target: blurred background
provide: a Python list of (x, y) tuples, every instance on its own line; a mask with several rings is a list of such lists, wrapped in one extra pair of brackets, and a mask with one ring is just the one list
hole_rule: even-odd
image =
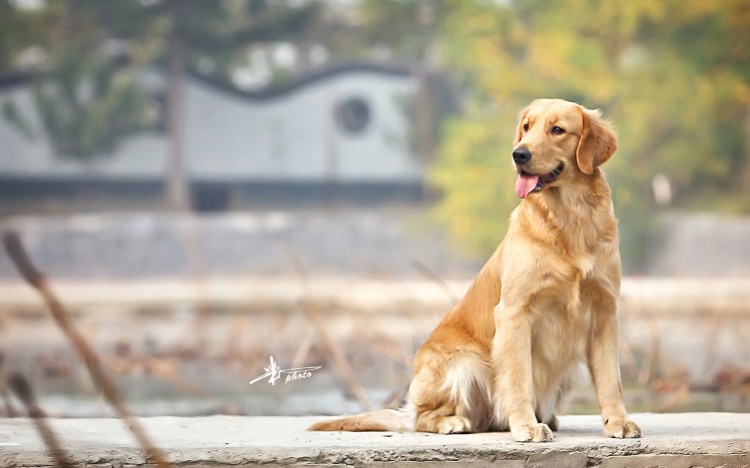
[[(0, 231), (18, 233), (34, 265), (46, 274), (76, 328), (92, 345), (136, 414), (332, 414), (398, 404), (409, 381), (413, 353), (464, 290), (502, 237), (515, 200), (510, 154), (517, 113), (536, 97), (559, 97), (601, 110), (619, 132), (619, 150), (605, 168), (613, 190), (625, 270), (620, 308), (622, 369), (630, 411), (750, 411), (750, 1), (632, 0), (627, 2), (503, 0), (0, 0)], [(9, 372), (24, 373), (48, 414), (73, 417), (113, 415), (34, 289), (26, 285), (4, 250), (0, 261), (0, 415), (19, 415), (24, 408), (5, 383)], [(272, 356), (280, 369), (320, 365), (307, 379), (248, 384), (265, 373)], [(596, 413), (593, 391), (584, 384), (571, 399), (571, 413)]]

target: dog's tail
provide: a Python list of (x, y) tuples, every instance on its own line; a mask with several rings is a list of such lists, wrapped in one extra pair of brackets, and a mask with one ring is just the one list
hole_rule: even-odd
[(410, 432), (414, 431), (415, 412), (409, 408), (402, 408), (400, 409), (387, 409), (362, 413), (360, 414), (336, 419), (318, 422), (309, 427), (308, 430), (315, 431), (351, 431), (355, 432), (372, 431), (387, 431)]

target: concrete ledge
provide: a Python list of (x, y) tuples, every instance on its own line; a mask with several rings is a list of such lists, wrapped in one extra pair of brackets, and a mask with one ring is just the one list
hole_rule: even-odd
[[(172, 463), (182, 466), (226, 466), (262, 464), (268, 466), (410, 466), (419, 463), (441, 467), (468, 466), (481, 467), (498, 465), (516, 467), (547, 466), (634, 466), (718, 466), (733, 467), (750, 466), (750, 414), (718, 413), (686, 413), (682, 414), (637, 414), (632, 417), (643, 427), (645, 437), (637, 440), (618, 440), (602, 437), (599, 416), (563, 416), (555, 441), (544, 444), (523, 444), (512, 442), (508, 433), (441, 435), (417, 433), (370, 433), (306, 432), (306, 427), (320, 417), (247, 417), (217, 416), (188, 418), (170, 417), (142, 418), (145, 428)], [(51, 419), (50, 423), (60, 439), (61, 445), (76, 462), (86, 466), (143, 466), (146, 462), (142, 450), (136, 446), (132, 436), (118, 419)], [(0, 419), (0, 467), (52, 466), (52, 462), (29, 419)]]

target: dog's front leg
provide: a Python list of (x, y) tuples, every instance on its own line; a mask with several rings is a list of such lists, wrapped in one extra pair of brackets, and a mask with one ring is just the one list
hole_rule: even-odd
[(492, 359), (495, 376), (495, 399), (508, 421), (513, 439), (519, 442), (544, 442), (553, 440), (553, 434), (546, 424), (538, 422), (534, 411), (534, 396), (532, 370), (531, 331), (531, 312), (521, 308), (505, 306), (502, 299), (494, 311), (496, 330), (493, 342), (493, 352)]
[(641, 436), (641, 430), (639, 426), (628, 418), (623, 400), (620, 376), (618, 349), (618, 340), (619, 336), (615, 301), (614, 297), (609, 299), (607, 306), (594, 311), (590, 341), (588, 349), (588, 363), (599, 404), (601, 408), (605, 433), (611, 437), (620, 438), (637, 438)]

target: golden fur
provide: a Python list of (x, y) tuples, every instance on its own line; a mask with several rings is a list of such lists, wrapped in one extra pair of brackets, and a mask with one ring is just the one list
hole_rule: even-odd
[[(562, 398), (574, 380), (580, 363), (587, 363), (602, 413), (605, 433), (612, 437), (640, 437), (640, 428), (627, 417), (622, 397), (618, 355), (618, 326), (616, 313), (621, 274), (617, 225), (608, 184), (599, 166), (610, 158), (616, 149), (616, 135), (608, 123), (600, 119), (599, 112), (562, 100), (537, 99), (520, 114), (514, 149), (527, 151), (529, 161), (515, 160), (519, 179), (516, 190), (523, 199), (511, 215), (508, 234), (482, 269), (463, 299), (445, 317), (416, 354), (407, 406), (400, 410), (383, 410), (316, 423), (310, 430), (384, 431), (389, 430), (452, 433), (510, 430), (514, 441), (550, 441), (557, 426), (555, 413)], [(539, 180), (548, 182), (542, 187), (533, 185)]]

